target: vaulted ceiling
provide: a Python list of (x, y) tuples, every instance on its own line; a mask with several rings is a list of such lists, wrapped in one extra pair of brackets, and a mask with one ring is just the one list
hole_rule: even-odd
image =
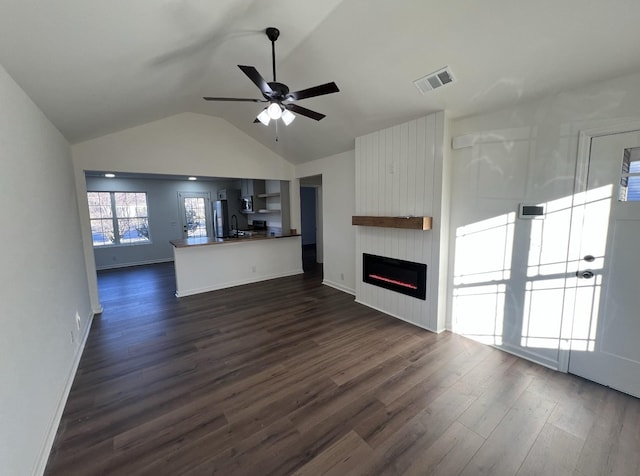
[[(82, 0), (0, 0), (0, 62), (72, 144), (178, 113), (190, 111), (222, 117), (294, 164), (352, 149), (358, 136), (443, 109), (453, 118), (470, 115), (600, 80), (640, 70), (639, 33), (640, 3), (636, 0), (587, 1), (581, 0), (453, 0), (447, 1), (417, 0), (111, 0), (102, 2)], [(297, 90), (335, 80), (341, 92), (305, 100), (298, 104), (328, 115), (320, 122), (299, 116), (289, 127), (279, 127), (277, 143), (275, 128), (252, 123), (262, 104), (204, 102), (201, 96), (261, 97), (255, 85), (236, 67), (240, 64), (255, 66), (267, 80), (271, 80), (271, 46), (263, 31), (270, 25), (279, 28), (282, 33), (276, 44), (278, 80)], [(444, 66), (450, 67), (457, 81), (422, 96), (412, 82)]]

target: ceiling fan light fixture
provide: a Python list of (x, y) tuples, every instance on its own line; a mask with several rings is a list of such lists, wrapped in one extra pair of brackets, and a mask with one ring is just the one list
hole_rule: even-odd
[(291, 112), (289, 110), (285, 109), (286, 110), (282, 111), (282, 117), (281, 115), (282, 120), (286, 126), (290, 125), (294, 120), (296, 116)]
[(257, 118), (263, 125), (268, 126), (271, 119), (270, 114), (269, 116), (268, 112), (266, 108), (257, 116)]
[(281, 118), (282, 114), (282, 108), (278, 103), (274, 102), (273, 102), (267, 107), (267, 112), (270, 118), (276, 120)]

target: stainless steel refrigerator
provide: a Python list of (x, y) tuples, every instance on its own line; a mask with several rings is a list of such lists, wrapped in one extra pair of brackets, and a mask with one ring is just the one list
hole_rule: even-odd
[[(226, 200), (218, 200), (213, 203), (213, 212), (214, 234), (217, 238), (230, 237), (233, 230), (237, 225), (237, 229), (243, 230), (247, 228), (247, 217), (241, 213), (240, 190), (226, 190)], [(232, 217), (234, 217), (232, 224)]]

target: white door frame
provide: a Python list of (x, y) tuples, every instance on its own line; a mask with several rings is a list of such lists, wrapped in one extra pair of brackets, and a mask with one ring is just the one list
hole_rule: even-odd
[[(589, 167), (592, 139), (598, 137), (635, 131), (640, 130), (640, 120), (636, 119), (627, 119), (622, 121), (609, 124), (605, 126), (595, 128), (580, 130), (579, 133), (573, 197), (573, 209), (586, 208), (586, 195)], [(567, 334), (561, 336), (561, 345), (559, 350), (558, 363), (558, 370), (566, 373), (569, 369), (569, 363), (571, 335), (571, 331), (573, 327), (575, 306), (575, 301), (571, 307), (571, 325), (563, 328), (570, 330)], [(569, 262), (580, 262), (581, 258), (580, 253), (580, 247), (576, 247), (575, 255), (568, 257)], [(577, 231), (572, 229), (571, 234)]]
[[(323, 174), (314, 174), (309, 176), (301, 177), (297, 180), (301, 180), (306, 178), (320, 176), (320, 183), (299, 183), (298, 190), (298, 197), (300, 197), (300, 189), (303, 187), (314, 188), (316, 192), (316, 259), (317, 263), (324, 263), (324, 233), (323, 229), (324, 223), (323, 212), (324, 214), (323, 205)], [(302, 213), (302, 209), (300, 205), (300, 214)], [(300, 224), (302, 221), (301, 214), (300, 216)]]

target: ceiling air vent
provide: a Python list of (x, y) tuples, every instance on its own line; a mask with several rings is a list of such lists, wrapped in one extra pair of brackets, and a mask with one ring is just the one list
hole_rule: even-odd
[(413, 82), (422, 95), (432, 90), (438, 88), (456, 80), (448, 66), (441, 69)]

